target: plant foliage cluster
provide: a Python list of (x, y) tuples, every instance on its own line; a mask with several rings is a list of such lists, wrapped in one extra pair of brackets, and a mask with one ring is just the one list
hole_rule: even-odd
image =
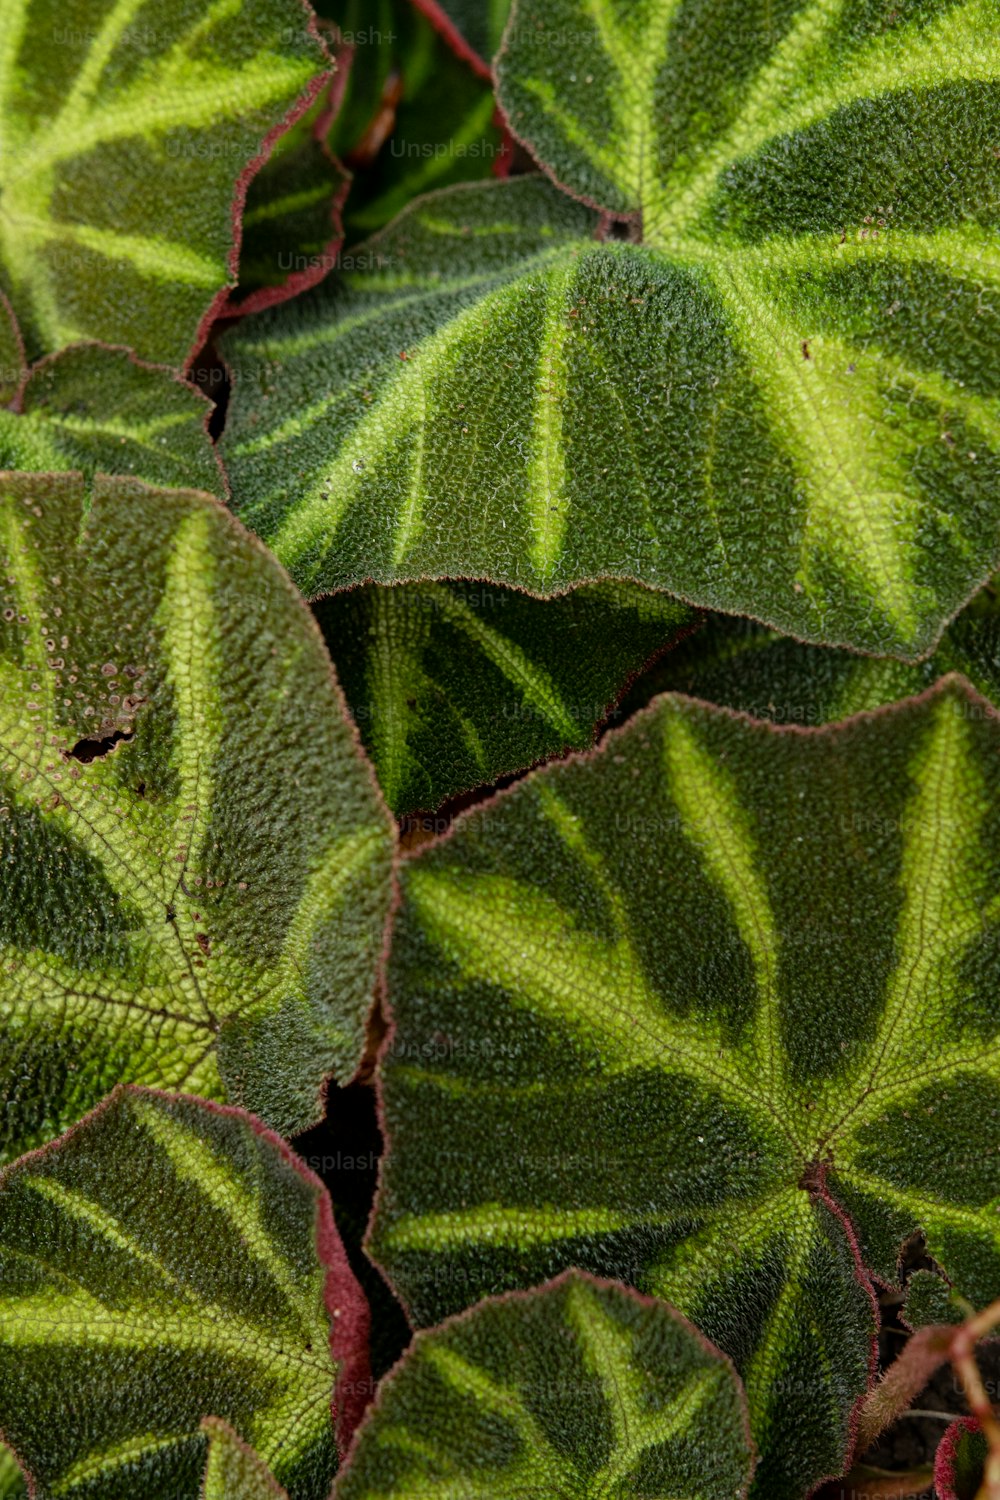
[[(56, 1500), (569, 1500), (569, 1496), (788, 1500), (825, 1492), (1000, 1496), (1000, 1431), (974, 1353), (1000, 1295), (1000, 611), (991, 579), (1000, 567), (1000, 20), (994, 0), (316, 0), (0, 0), (0, 1495)], [(910, 1473), (883, 1437), (950, 1359), (970, 1404)]]

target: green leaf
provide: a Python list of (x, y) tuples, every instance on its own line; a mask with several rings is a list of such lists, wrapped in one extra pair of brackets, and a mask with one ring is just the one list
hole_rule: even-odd
[(11, 1451), (0, 1444), (0, 1497), (4, 1500), (25, 1500), (27, 1490), (20, 1467)]
[(981, 592), (946, 631), (936, 651), (928, 660), (916, 665), (809, 646), (781, 636), (751, 621), (711, 616), (700, 629), (670, 652), (638, 684), (624, 706), (625, 714), (661, 691), (677, 691), (779, 723), (813, 725), (831, 722), (921, 692), (948, 672), (962, 672), (984, 696), (1000, 704), (1000, 596), (993, 586)]
[(948, 1427), (939, 1445), (935, 1459), (934, 1476), (934, 1492), (938, 1500), (977, 1500), (982, 1491), (985, 1468), (988, 1456), (988, 1445), (977, 1419), (973, 1417), (960, 1417)]
[(611, 583), (584, 587), (558, 600), (539, 601), (519, 592), (478, 583), (449, 582), (354, 589), (322, 600), (313, 608), (335, 658), (338, 674), (389, 804), (397, 815), (436, 807), (450, 797), (570, 748), (586, 749), (629, 678), (692, 619), (692, 612), (672, 599), (632, 585)]
[(73, 347), (32, 367), (20, 391), (16, 412), (0, 410), (0, 469), (52, 471), (78, 470), (91, 479), (98, 473), (134, 477), (150, 484), (173, 488), (198, 488), (225, 499), (224, 477), (205, 428), (212, 405), (192, 386), (168, 370), (140, 362), (126, 352), (92, 344)]
[(231, 310), (245, 311), (271, 305), (314, 284), (334, 267), (343, 236), (340, 215), (351, 177), (328, 149), (325, 136), (336, 101), (339, 78), (277, 142), (268, 160), (249, 184), (242, 223), (239, 286), (230, 299)]
[(582, 1497), (641, 1496), (656, 1500), (696, 1494), (706, 1500), (745, 1496), (753, 1464), (743, 1392), (729, 1362), (669, 1306), (572, 1271), (546, 1287), (489, 1301), (417, 1338), (380, 1390), (335, 1487), (335, 1500), (502, 1500), (570, 1495)]
[(253, 1443), (293, 1500), (325, 1500), (337, 1461), (337, 1443), (348, 1435), (336, 1385), (366, 1366), (367, 1308), (345, 1258), (324, 1187), (280, 1140), (243, 1112), (139, 1089), (119, 1088), (74, 1131), (7, 1168), (0, 1180), (0, 1423), (42, 1495), (79, 1500), (196, 1500), (208, 1445), (201, 1418), (220, 1416)]
[(668, 1298), (734, 1359), (746, 1383), (761, 1463), (755, 1492), (772, 1500), (796, 1500), (824, 1475), (842, 1473), (851, 1455), (853, 1408), (868, 1387), (876, 1306), (870, 1278), (894, 1285), (900, 1242), (922, 1228), (931, 1254), (964, 1297), (984, 1306), (1000, 1281), (1000, 1154), (989, 1149), (991, 1114), (1000, 1107), (996, 966), (1000, 927), (1000, 726), (993, 708), (954, 678), (922, 697), (826, 730), (779, 729), (681, 698), (663, 697), (590, 756), (547, 768), (457, 821), (447, 837), (406, 863), (388, 987), (396, 1024), (382, 1062), (388, 1151), (371, 1245), (418, 1324), (430, 1323), (486, 1294), (535, 1282), (573, 1264)]
[(118, 1080), (151, 1083), (246, 1105), (287, 1134), (318, 1118), (323, 1079), (348, 1077), (359, 1060), (390, 894), (391, 824), (343, 711), (317, 628), (279, 567), (210, 496), (97, 477), (89, 490), (74, 476), (6, 475), (0, 479), (0, 855), (5, 874), (0, 913), (0, 1151), (9, 1156), (47, 1139), (90, 1107)]
[(752, 616), (804, 639), (915, 659), (930, 651), (946, 622), (997, 565), (1000, 479), (1000, 263), (996, 250), (1000, 190), (994, 150), (1000, 112), (1000, 58), (991, 0), (932, 0), (888, 13), (880, 0), (627, 0), (522, 0), (513, 12), (497, 75), (510, 125), (575, 195), (631, 220), (641, 244), (595, 240), (598, 221), (543, 185), (519, 180), (418, 203), (369, 247), (370, 270), (304, 307), (236, 334), (233, 349), (280, 368), (280, 385), (242, 383), (227, 443), (237, 505), (309, 590), (362, 578), (365, 557), (376, 580), (478, 575), (545, 593), (608, 574), (648, 582), (699, 605)]
[(0, 410), (13, 401), (26, 374), (25, 363), (25, 354), (19, 328), (8, 300), (0, 290)]
[[(410, 0), (394, 0), (373, 10), (372, 2), (338, 7), (328, 1), (326, 8), (336, 17), (341, 35), (351, 39), (346, 117), (334, 127), (335, 148), (357, 172), (347, 201), (346, 220), (350, 241), (380, 229), (421, 193), (495, 175), (507, 165), (505, 136), (499, 125), (493, 91), (450, 48)], [(350, 253), (344, 259), (345, 269), (363, 269), (367, 261)], [(356, 133), (349, 138), (347, 131), (352, 122)]]
[(195, 0), (101, 0), (72, 12), (48, 0), (3, 0), (0, 55), (0, 287), (10, 298), (32, 357), (86, 337), (130, 346), (146, 357), (179, 367), (200, 341), (214, 306), (234, 279), (239, 220), (247, 179), (282, 122), (304, 104), (329, 61), (301, 0), (248, 0), (204, 5)]
[(255, 1451), (241, 1440), (228, 1424), (216, 1418), (207, 1418), (200, 1424), (210, 1440), (201, 1500), (288, 1500), (287, 1493), (279, 1484)]
[(423, 11), (455, 50), (487, 78), (490, 78), (489, 60), (498, 49), (513, 0), (413, 0), (418, 8)]

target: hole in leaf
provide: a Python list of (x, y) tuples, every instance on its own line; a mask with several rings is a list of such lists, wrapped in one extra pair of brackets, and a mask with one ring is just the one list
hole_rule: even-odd
[(109, 754), (121, 743), (131, 741), (134, 737), (134, 731), (124, 731), (116, 730), (102, 737), (82, 738), (66, 753), (67, 758), (73, 759), (82, 764), (88, 764)]

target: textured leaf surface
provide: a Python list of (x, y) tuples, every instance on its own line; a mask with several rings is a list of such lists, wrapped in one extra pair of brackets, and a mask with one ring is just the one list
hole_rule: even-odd
[(852, 652), (817, 648), (791, 640), (750, 621), (713, 616), (661, 660), (641, 681), (622, 707), (626, 714), (661, 691), (677, 691), (781, 724), (817, 725), (876, 708), (924, 690), (948, 672), (962, 672), (985, 697), (1000, 703), (1000, 598), (994, 585), (982, 592), (947, 629), (935, 653), (920, 665), (860, 656)]
[(641, 1495), (656, 1500), (696, 1494), (704, 1500), (726, 1500), (745, 1495), (753, 1462), (743, 1392), (729, 1362), (670, 1308), (615, 1285), (572, 1273), (547, 1287), (486, 1302), (441, 1327), (422, 1334), (382, 1386), (334, 1489), (337, 1500), (480, 1500), (549, 1500), (556, 1495), (596, 1497)]
[(390, 806), (399, 815), (419, 808), (433, 809), (454, 794), (497, 779), (565, 749), (590, 747), (596, 729), (630, 677), (692, 620), (692, 612), (669, 597), (630, 585), (612, 583), (585, 587), (557, 600), (540, 601), (522, 593), (485, 584), (452, 582), (359, 588), (319, 601), (314, 610), (331, 647), (339, 677)]
[(880, 0), (784, 0), (780, 5), (696, 0), (526, 0), (515, 9), (499, 65), (500, 96), (514, 129), (574, 194), (633, 221), (643, 244), (595, 243), (587, 214), (528, 182), (418, 204), (371, 248), (377, 263), (349, 289), (243, 335), (246, 347), (281, 364), (280, 388), (239, 393), (230, 449), (238, 504), (307, 586), (350, 580), (370, 555), (376, 577), (480, 575), (546, 592), (607, 573), (650, 582), (701, 605), (753, 616), (800, 638), (916, 658), (930, 649), (945, 622), (996, 564), (1000, 475), (997, 125), (1000, 118), (1000, 49), (993, 0), (935, 0), (887, 11)]
[(10, 298), (32, 357), (86, 337), (129, 346), (148, 358), (179, 366), (198, 339), (200, 324), (233, 275), (238, 219), (246, 177), (269, 136), (296, 107), (328, 61), (302, 0), (244, 0), (204, 5), (194, 0), (101, 0), (70, 10), (41, 0), (2, 0), (0, 57), (0, 287)]
[(224, 499), (225, 489), (221, 470), (205, 429), (210, 405), (193, 387), (162, 368), (142, 364), (124, 351), (83, 344), (41, 362), (27, 374), (19, 392), (16, 412), (0, 410), (0, 469), (51, 471), (78, 470), (91, 479), (95, 473), (129, 476), (164, 487), (199, 488)]
[(4, 1500), (25, 1500), (27, 1489), (19, 1465), (11, 1452), (0, 1444), (0, 1497)]
[(0, 912), (0, 1075), (5, 1103), (0, 1138), (6, 1155), (45, 1140), (92, 1105), (118, 1080), (156, 1084), (246, 1104), (287, 1134), (317, 1118), (322, 1079), (349, 1075), (358, 1060), (389, 895), (392, 838), (386, 813), (343, 710), (316, 627), (274, 561), (209, 497), (193, 492), (150, 490), (131, 480), (94, 480), (88, 510), (84, 483), (70, 476), (0, 476), (0, 834), (4, 880)]
[(7, 298), (0, 291), (0, 409), (10, 403), (14, 398), (25, 374), (25, 354), (19, 328)]
[(842, 1473), (851, 1451), (851, 1409), (867, 1387), (874, 1308), (868, 1274), (895, 1282), (899, 1243), (920, 1225), (933, 1255), (965, 1298), (982, 1306), (1000, 1281), (1000, 1157), (990, 1149), (990, 1116), (1000, 1105), (995, 974), (1000, 912), (1000, 730), (995, 711), (957, 678), (918, 700), (823, 731), (780, 730), (682, 699), (662, 698), (591, 757), (548, 768), (456, 823), (450, 836), (407, 864), (389, 984), (396, 1025), (384, 1055), (384, 1105), (390, 1145), (372, 1244), (420, 1324), (505, 1287), (529, 1284), (573, 1264), (668, 1298), (735, 1359), (746, 1383), (761, 1462), (756, 1489), (764, 1497), (798, 1497), (825, 1474)]
[(201, 1418), (219, 1415), (251, 1440), (295, 1500), (325, 1500), (338, 1457), (332, 1406), (336, 1380), (361, 1368), (368, 1313), (337, 1236), (323, 1185), (276, 1138), (242, 1112), (210, 1107), (200, 1100), (121, 1088), (77, 1129), (7, 1169), (0, 1179), (0, 1426), (36, 1481), (39, 1495), (81, 1500), (197, 1500), (208, 1445)]
[(210, 1440), (201, 1500), (288, 1500), (287, 1492), (278, 1484), (273, 1475), (254, 1450), (244, 1443), (228, 1424), (216, 1418), (208, 1418), (201, 1425)]

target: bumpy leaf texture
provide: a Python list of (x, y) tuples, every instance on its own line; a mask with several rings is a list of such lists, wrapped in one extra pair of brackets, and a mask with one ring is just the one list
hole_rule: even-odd
[(891, 10), (873, 0), (712, 0), (520, 0), (497, 65), (501, 100), (512, 127), (572, 194), (628, 222), (641, 244), (595, 238), (601, 221), (542, 183), (523, 180), (425, 199), (370, 245), (370, 268), (291, 312), (237, 333), (232, 352), (260, 366), (258, 380), (239, 385), (227, 446), (238, 507), (310, 592), (367, 577), (485, 576), (547, 594), (607, 574), (644, 580), (700, 605), (753, 616), (809, 640), (919, 658), (996, 562), (1000, 480), (997, 125), (1000, 118), (1000, 49), (993, 0), (935, 0)]
[(331, 647), (340, 680), (390, 806), (398, 814), (435, 808), (449, 797), (525, 767), (565, 749), (590, 747), (595, 731), (634, 674), (693, 620), (693, 612), (668, 596), (633, 585), (610, 583), (583, 587), (559, 600), (544, 600), (483, 583), (453, 582), (370, 587), (343, 592), (318, 602), (314, 611)]
[(730, 1363), (671, 1308), (619, 1286), (571, 1272), (545, 1288), (488, 1301), (418, 1338), (380, 1389), (334, 1488), (336, 1500), (548, 1500), (555, 1496), (596, 1497), (639, 1495), (655, 1500), (696, 1494), (706, 1500), (729, 1500), (746, 1494), (753, 1461), (743, 1392)]
[(0, 1147), (7, 1156), (50, 1138), (121, 1080), (155, 1084), (248, 1105), (286, 1134), (317, 1119), (324, 1077), (347, 1077), (358, 1061), (390, 893), (391, 823), (350, 726), (315, 624), (274, 560), (210, 496), (97, 477), (89, 490), (80, 476), (0, 475), (0, 851), (5, 874), (0, 909), (0, 1071), (4, 1103)]
[(73, 10), (43, 0), (3, 0), (0, 15), (0, 288), (9, 296), (32, 358), (84, 337), (128, 345), (146, 357), (179, 367), (196, 344), (214, 303), (235, 278), (239, 217), (247, 178), (284, 120), (304, 105), (329, 60), (302, 0), (245, 0), (205, 5), (199, 0), (101, 0)]
[(143, 364), (125, 351), (91, 344), (76, 346), (42, 361), (24, 374), (13, 410), (0, 410), (0, 469), (47, 471), (79, 470), (90, 479), (97, 473), (132, 476), (154, 485), (201, 489), (225, 499), (224, 477), (205, 430), (210, 404), (198, 390), (164, 368)]
[(0, 1428), (36, 1483), (36, 1494), (76, 1500), (197, 1500), (209, 1440), (201, 1419), (220, 1416), (253, 1443), (294, 1500), (326, 1500), (349, 1410), (335, 1393), (336, 1383), (354, 1383), (366, 1364), (367, 1310), (334, 1227), (330, 1202), (321, 1184), (281, 1142), (250, 1116), (192, 1099), (121, 1088), (63, 1139), (18, 1161), (0, 1176)]
[(228, 1424), (217, 1418), (209, 1418), (202, 1422), (202, 1429), (208, 1436), (209, 1444), (201, 1500), (289, 1500), (287, 1493), (278, 1483), (259, 1455), (243, 1441)]
[(830, 722), (921, 692), (949, 671), (962, 672), (985, 697), (1000, 703), (1000, 598), (995, 585), (979, 594), (946, 631), (933, 656), (918, 665), (804, 645), (749, 621), (714, 615), (669, 653), (640, 681), (622, 708), (626, 714), (660, 691), (676, 691), (779, 723), (806, 725)]
[(933, 1255), (966, 1299), (984, 1306), (1000, 1280), (1000, 1164), (990, 1123), (1000, 1104), (996, 969), (1000, 926), (1000, 729), (995, 710), (958, 678), (919, 699), (824, 730), (779, 729), (681, 698), (663, 697), (590, 756), (547, 768), (456, 822), (450, 835), (407, 864), (389, 984), (395, 1022), (382, 1062), (388, 1153), (371, 1245), (419, 1324), (430, 1323), (488, 1293), (534, 1283), (572, 1264), (668, 1298), (734, 1359), (746, 1383), (761, 1460), (754, 1492), (771, 1500), (796, 1500), (825, 1475), (843, 1473), (852, 1451), (852, 1410), (868, 1386), (875, 1311), (871, 1277), (894, 1283), (900, 1242), (920, 1226)]

